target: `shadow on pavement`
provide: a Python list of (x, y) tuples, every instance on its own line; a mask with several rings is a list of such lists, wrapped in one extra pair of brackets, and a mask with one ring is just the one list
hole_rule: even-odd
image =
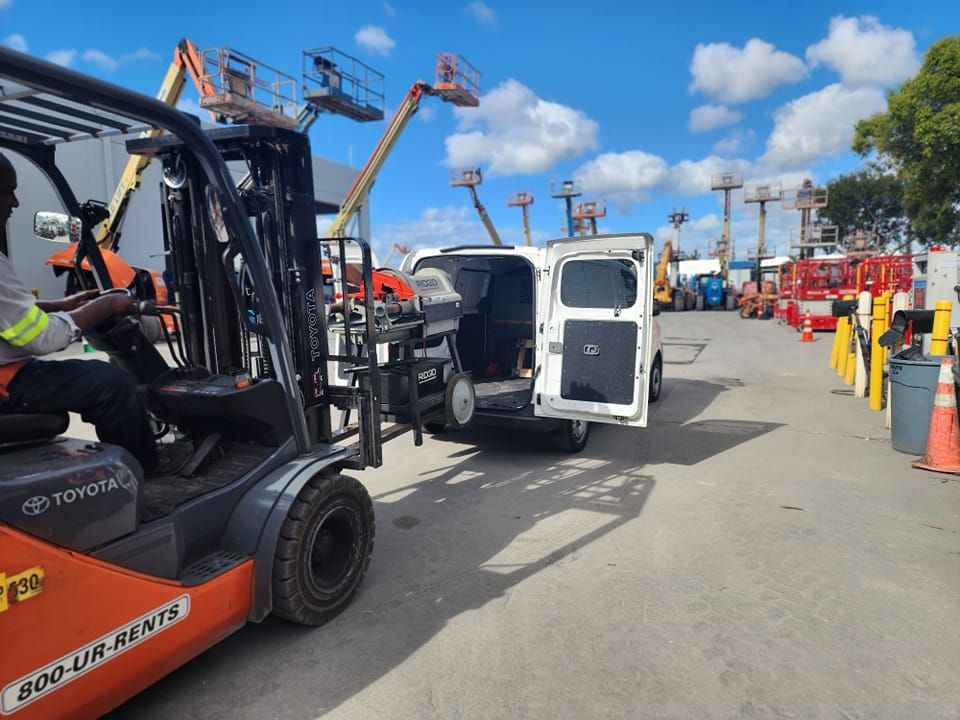
[[(511, 589), (549, 567), (576, 560), (582, 549), (640, 515), (655, 484), (642, 470), (642, 446), (624, 447), (617, 433), (596, 433), (584, 454), (560, 455), (523, 434), (504, 435), (486, 429), (449, 434), (461, 443), (474, 436), (496, 442), (497, 453), (478, 446), (449, 445), (451, 453), (438, 465), (414, 475), (412, 483), (377, 493), (376, 478), (364, 478), (374, 499), (378, 531), (371, 571), (351, 607), (324, 628), (308, 629), (272, 619), (243, 629), (115, 711), (110, 717), (165, 718), (173, 717), (234, 718), (240, 717), (313, 718), (322, 716), (400, 665), (459, 615), (510, 595)], [(407, 457), (407, 468), (417, 458)]]
[[(652, 466), (670, 463), (690, 466), (770, 431), (777, 424), (721, 419), (695, 419), (728, 387), (716, 382), (668, 378), (646, 429), (596, 425), (584, 453), (564, 456), (551, 449), (549, 436), (482, 427), (446, 433), (426, 441), (446, 450), (446, 456), (416, 472), (417, 454), (387, 446), (385, 468), (361, 476), (374, 498), (379, 533), (369, 574), (351, 607), (324, 628), (309, 629), (270, 619), (258, 625), (249, 625), (118, 709), (112, 718), (314, 718), (323, 716), (404, 663), (457, 617), (492, 602), (505, 602), (515, 587), (546, 569), (577, 560), (582, 549), (640, 516), (655, 485)], [(378, 478), (388, 477), (390, 463), (403, 462), (410, 483), (377, 491)]]

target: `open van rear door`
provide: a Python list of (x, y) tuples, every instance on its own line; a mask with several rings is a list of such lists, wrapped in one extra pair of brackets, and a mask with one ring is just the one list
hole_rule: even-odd
[(649, 374), (651, 361), (653, 237), (646, 233), (559, 239), (547, 243), (540, 287), (537, 341), (537, 369), (534, 387), (535, 415), (645, 427), (647, 421)]

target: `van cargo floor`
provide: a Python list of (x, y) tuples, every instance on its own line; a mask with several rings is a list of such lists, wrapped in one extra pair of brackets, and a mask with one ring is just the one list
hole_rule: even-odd
[(529, 378), (474, 378), (477, 409), (506, 410), (520, 410), (530, 403), (533, 380)]
[(164, 476), (147, 479), (144, 484), (141, 518), (143, 522), (148, 522), (169, 514), (177, 507), (194, 498), (225, 486), (244, 475), (274, 452), (276, 448), (247, 444), (235, 444), (227, 447), (222, 457), (215, 460), (210, 460), (201, 466), (201, 473), (193, 477)]

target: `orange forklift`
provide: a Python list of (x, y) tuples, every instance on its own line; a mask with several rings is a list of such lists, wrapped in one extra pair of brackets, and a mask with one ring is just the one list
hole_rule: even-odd
[[(320, 625), (344, 610), (357, 591), (371, 559), (375, 530), (372, 501), (361, 483), (341, 473), (382, 464), (382, 442), (410, 429), (419, 445), (421, 425), (432, 416), (460, 426), (470, 421), (476, 397), (452, 341), (462, 313), (461, 299), (442, 270), (422, 270), (392, 288), (375, 285), (368, 244), (357, 238), (318, 239), (309, 139), (300, 131), (242, 124), (208, 131), (169, 104), (0, 47), (0, 149), (28, 158), (54, 186), (66, 212), (60, 223), (79, 228), (76, 263), (87, 262), (98, 288), (113, 287), (93, 230), (97, 203), (80, 203), (57, 166), (55, 150), (70, 128), (82, 127), (86, 136), (150, 133), (127, 141), (127, 152), (162, 163), (161, 201), (166, 262), (180, 303), (174, 308), (141, 298), (139, 313), (172, 318), (179, 331), (167, 335), (168, 358), (146, 340), (134, 318), (113, 318), (89, 333), (88, 341), (134, 377), (157, 429), (157, 441), (185, 443), (191, 458), (175, 476), (147, 477), (135, 459), (121, 447), (65, 437), (66, 415), (0, 414), (0, 637), (0, 716), (17, 718), (97, 718), (236, 630), (272, 614), (299, 624)], [(322, 243), (336, 243), (344, 266), (350, 241), (361, 247), (363, 294), (340, 288), (340, 307), (325, 306)], [(251, 182), (239, 190), (226, 163), (245, 162)], [(331, 383), (327, 369), (335, 361), (353, 377), (348, 386)], [(425, 358), (417, 349), (448, 343), (449, 359)], [(342, 334), (343, 356), (328, 351), (328, 334)], [(338, 409), (350, 417), (335, 430), (330, 415)], [(378, 362), (377, 345), (389, 345), (388, 362)]]

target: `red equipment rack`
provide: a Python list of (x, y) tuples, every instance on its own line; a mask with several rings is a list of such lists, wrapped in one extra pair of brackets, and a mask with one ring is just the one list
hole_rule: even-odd
[(837, 319), (832, 315), (832, 302), (848, 294), (855, 295), (857, 291), (857, 277), (856, 266), (850, 258), (842, 257), (815, 257), (796, 261), (795, 265), (793, 291), (793, 297), (787, 303), (787, 322), (798, 330), (808, 309), (810, 311), (813, 330), (836, 330)]
[(774, 309), (774, 318), (782, 322), (786, 322), (793, 324), (788, 315), (789, 304), (794, 299), (794, 291), (795, 269), (796, 263), (792, 262), (786, 262), (777, 267), (777, 285), (778, 299)]
[(913, 284), (913, 255), (889, 255), (871, 257), (862, 261), (857, 267), (856, 280), (857, 292), (870, 291), (875, 297), (885, 292), (910, 292)]

